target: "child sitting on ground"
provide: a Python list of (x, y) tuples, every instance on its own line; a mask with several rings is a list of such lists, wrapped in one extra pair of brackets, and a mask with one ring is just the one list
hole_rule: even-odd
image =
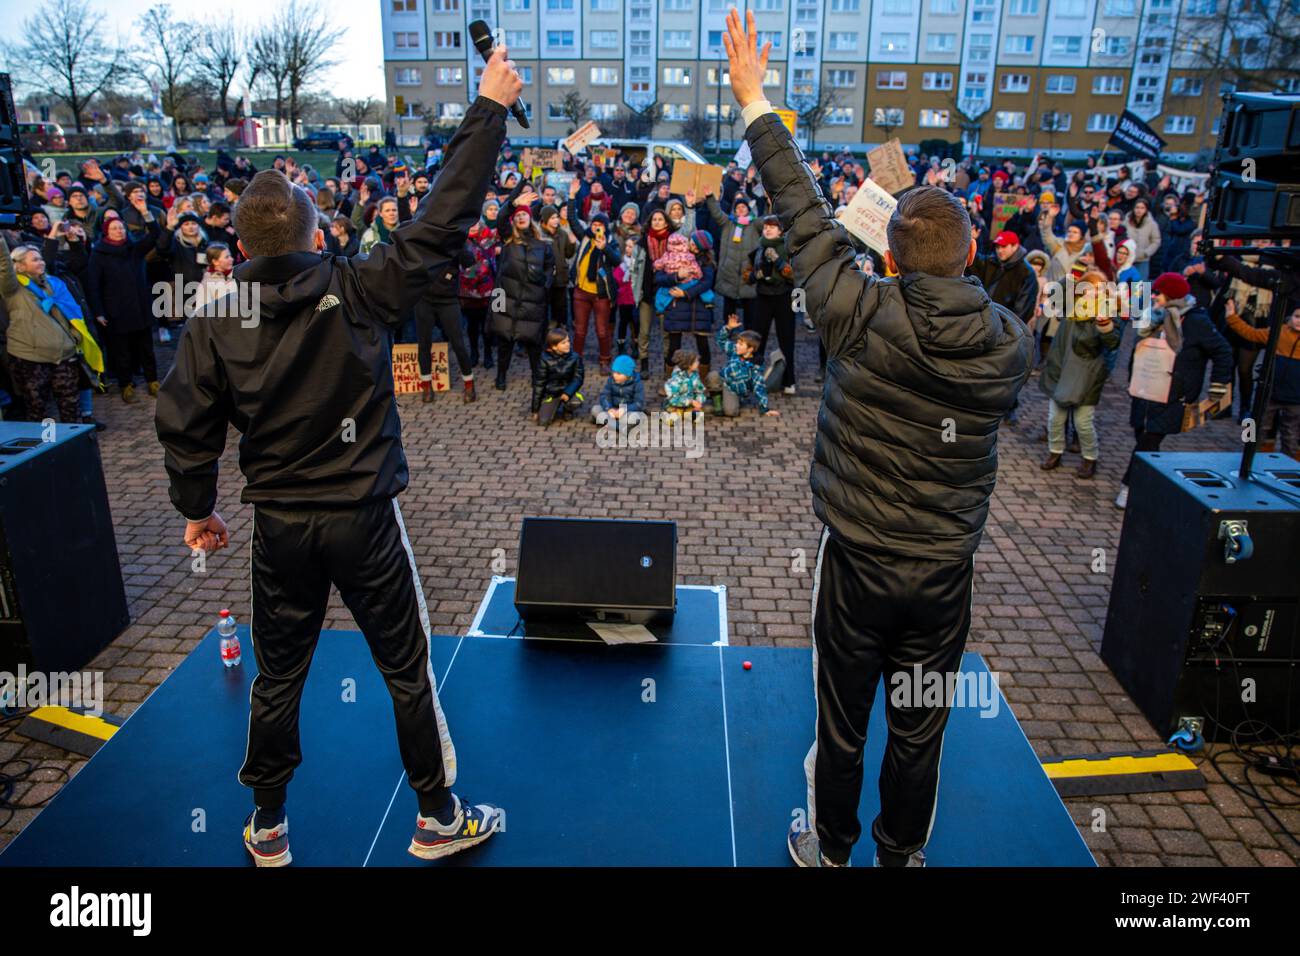
[(544, 351), (533, 379), (532, 408), (532, 419), (546, 427), (558, 416), (573, 416), (584, 401), (581, 391), (585, 376), (582, 358), (572, 350), (568, 333), (561, 327), (547, 332)]
[(612, 371), (603, 388), (593, 412), (593, 420), (602, 426), (610, 419), (619, 420), (629, 413), (640, 413), (644, 411), (644, 386), (634, 359), (628, 355), (624, 354), (616, 357), (611, 366)]
[(779, 412), (768, 407), (768, 389), (780, 384), (784, 370), (782, 360), (773, 361), (764, 372), (753, 360), (762, 338), (754, 331), (743, 331), (733, 340), (730, 334), (742, 326), (737, 315), (731, 314), (726, 325), (717, 331), (717, 345), (728, 356), (721, 372), (715, 370), (710, 372), (707, 379), (708, 390), (713, 396), (715, 410), (729, 417), (736, 417), (740, 412), (743, 401), (751, 397), (763, 415), (778, 416)]
[(705, 387), (699, 376), (700, 360), (698, 354), (684, 349), (678, 349), (672, 356), (674, 371), (663, 387), (667, 397), (666, 406), (674, 421), (681, 415), (702, 410), (706, 396)]

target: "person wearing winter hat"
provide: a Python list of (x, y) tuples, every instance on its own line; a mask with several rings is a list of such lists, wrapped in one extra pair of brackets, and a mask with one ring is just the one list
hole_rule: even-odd
[(642, 229), (640, 221), (640, 207), (636, 202), (630, 201), (623, 204), (620, 210), (618, 221), (615, 227), (615, 234), (621, 246), (627, 239), (639, 240), (642, 233)]
[(1162, 273), (1152, 284), (1153, 302), (1150, 321), (1137, 330), (1141, 339), (1160, 337), (1175, 354), (1167, 400), (1163, 402), (1133, 397), (1130, 416), (1136, 442), (1115, 501), (1116, 507), (1127, 507), (1130, 477), (1135, 453), (1158, 451), (1166, 435), (1181, 432), (1185, 405), (1199, 402), (1207, 364), (1211, 365), (1209, 394), (1211, 398), (1221, 397), (1227, 392), (1233, 371), (1232, 349), (1216, 329), (1206, 310), (1191, 296), (1189, 283), (1181, 274)]
[(769, 364), (783, 366), (782, 385), (786, 394), (796, 394), (796, 382), (794, 369), (795, 319), (791, 294), (794, 288), (794, 275), (780, 221), (775, 215), (769, 215), (763, 222), (761, 238), (744, 272), (744, 280), (756, 287), (756, 296), (750, 314), (751, 323), (746, 327), (761, 337), (753, 361), (762, 366), (770, 333), (775, 325), (778, 347)]
[(593, 409), (593, 421), (600, 426), (612, 421), (617, 422), (632, 413), (642, 414), (645, 408), (644, 384), (637, 369), (637, 364), (631, 356), (624, 354), (616, 357), (612, 363), (610, 376), (606, 381), (598, 400)]
[(718, 267), (715, 285), (715, 317), (724, 321), (727, 315), (739, 315), (744, 321), (746, 307), (756, 296), (756, 287), (743, 279), (744, 271), (761, 239), (761, 223), (751, 215), (751, 201), (742, 194), (737, 194), (732, 203), (730, 217), (726, 214), (712, 188), (705, 191), (706, 206), (713, 221), (721, 226), (717, 255)]
[(573, 348), (579, 356), (583, 355), (587, 332), (594, 315), (599, 354), (600, 375), (609, 375), (613, 340), (612, 315), (618, 291), (613, 273), (622, 260), (616, 240), (611, 236), (608, 218), (604, 213), (595, 213), (586, 227), (579, 218), (573, 222), (573, 227), (579, 241), (571, 275), (573, 286), (573, 319), (574, 325)]
[(567, 330), (569, 325), (569, 266), (577, 247), (571, 233), (561, 218), (559, 206), (548, 204), (541, 207), (538, 216), (541, 237), (551, 243), (553, 254), (553, 277), (547, 293), (548, 327), (553, 328), (563, 328)]

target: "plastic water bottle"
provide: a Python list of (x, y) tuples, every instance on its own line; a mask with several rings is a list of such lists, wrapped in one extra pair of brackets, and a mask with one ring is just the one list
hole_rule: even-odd
[(228, 609), (224, 609), (219, 612), (219, 619), (217, 630), (220, 637), (220, 653), (223, 664), (227, 667), (238, 666), (241, 662), (241, 650), (236, 628), (236, 622)]

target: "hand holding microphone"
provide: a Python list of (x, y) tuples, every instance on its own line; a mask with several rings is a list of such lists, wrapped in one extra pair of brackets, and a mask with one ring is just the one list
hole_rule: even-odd
[(469, 25), (469, 37), (487, 65), (479, 82), (479, 93), (508, 108), (522, 127), (529, 128), (529, 123), (522, 107), (518, 102), (523, 86), (522, 80), (515, 70), (513, 61), (508, 60), (506, 45), (493, 47), (490, 29), (484, 21), (478, 19)]

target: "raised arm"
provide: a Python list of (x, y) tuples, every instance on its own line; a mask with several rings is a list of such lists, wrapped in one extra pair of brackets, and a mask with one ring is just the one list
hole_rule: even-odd
[(747, 126), (745, 134), (764, 189), (784, 230), (796, 285), (804, 290), (806, 310), (831, 357), (860, 342), (867, 321), (875, 311), (876, 278), (867, 276), (856, 266), (854, 246), (845, 227), (835, 218), (797, 144), (762, 96), (762, 81), (770, 51), (770, 42), (759, 52), (753, 12), (748, 12), (744, 29), (734, 7), (728, 14), (724, 42), (730, 63), (731, 84)]

